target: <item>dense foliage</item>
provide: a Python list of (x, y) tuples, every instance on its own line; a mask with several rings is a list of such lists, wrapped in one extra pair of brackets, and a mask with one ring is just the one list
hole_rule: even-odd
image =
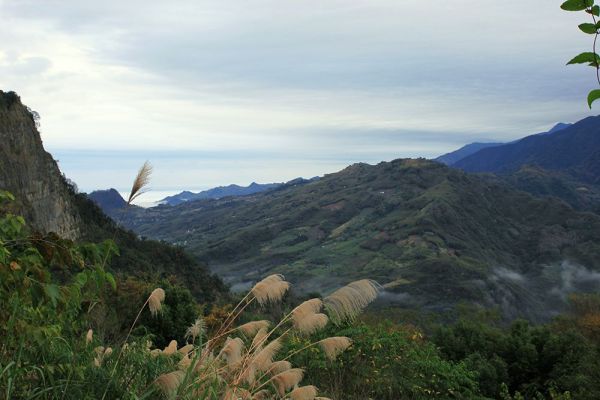
[(155, 282), (161, 279), (175, 280), (178, 284), (188, 288), (198, 301), (203, 303), (212, 302), (222, 297), (227, 293), (227, 289), (223, 282), (215, 275), (211, 274), (191, 256), (180, 247), (154, 240), (141, 239), (134, 233), (124, 229), (104, 214), (101, 209), (84, 194), (78, 193), (71, 185), (71, 194), (82, 219), (85, 223), (82, 228), (83, 240), (94, 242), (112, 238), (120, 250), (119, 257), (114, 257), (107, 267), (113, 271), (126, 275), (133, 275), (144, 281), (150, 281)]
[[(445, 360), (433, 344), (424, 340), (422, 332), (387, 323), (373, 326), (362, 324), (333, 329), (329, 334), (343, 335), (353, 338), (353, 346), (339, 357), (335, 362), (331, 362), (316, 349), (306, 353), (300, 353), (294, 360), (298, 364), (307, 366), (307, 380), (336, 399), (362, 400), (367, 399), (389, 400), (402, 399), (450, 399), (454, 398), (473, 399), (480, 398), (476, 372), (468, 368), (464, 362), (457, 363)], [(291, 343), (297, 348), (308, 342), (298, 338), (296, 342)]]
[(531, 399), (545, 399), (561, 394), (568, 395), (575, 399), (596, 399), (600, 397), (600, 355), (598, 346), (584, 336), (581, 331), (572, 326), (566, 329), (561, 329), (556, 326), (533, 326), (525, 321), (515, 321), (509, 328), (500, 328), (488, 322), (478, 321), (474, 319), (464, 319), (451, 326), (440, 327), (431, 340), (440, 348), (444, 358), (462, 363), (470, 370), (475, 372), (482, 394), (491, 398), (498, 398), (507, 393)]
[[(117, 254), (117, 248), (109, 241), (97, 245), (73, 243), (53, 235), (41, 236), (29, 232), (23, 218), (4, 212), (0, 218), (0, 315), (0, 389), (2, 398), (61, 398), (84, 399), (113, 398), (171, 398), (177, 391), (181, 398), (189, 398), (192, 392), (164, 388), (168, 378), (176, 377), (179, 386), (192, 357), (172, 346), (174, 338), (179, 345), (190, 341), (190, 326), (198, 326), (198, 316), (204, 316), (198, 331), (202, 346), (204, 334), (212, 337), (222, 335), (222, 327), (232, 315), (232, 306), (199, 307), (189, 290), (177, 284), (177, 279), (142, 280), (132, 276), (114, 278), (103, 266)], [(534, 326), (519, 320), (507, 327), (477, 314), (466, 315), (455, 324), (423, 330), (414, 326), (378, 322), (329, 324), (326, 329), (308, 335), (282, 328), (274, 330), (286, 339), (280, 356), (305, 369), (304, 382), (318, 387), (320, 392), (334, 399), (512, 399), (594, 399), (600, 397), (600, 296), (580, 295), (571, 298), (572, 311), (548, 325)], [(330, 337), (350, 337), (353, 345), (335, 358), (327, 355), (318, 344)], [(299, 301), (292, 296), (269, 312), (250, 306), (251, 315), (270, 315), (284, 322)], [(156, 284), (164, 287), (161, 313), (154, 316), (145, 306), (155, 292)], [(210, 383), (215, 393), (206, 393), (207, 398), (221, 398), (231, 386), (226, 381)], [(190, 387), (208, 389), (203, 378), (188, 382)], [(216, 342), (220, 346), (228, 344), (223, 336)], [(3, 191), (2, 202), (12, 197)], [(150, 352), (148, 341), (157, 349)]]

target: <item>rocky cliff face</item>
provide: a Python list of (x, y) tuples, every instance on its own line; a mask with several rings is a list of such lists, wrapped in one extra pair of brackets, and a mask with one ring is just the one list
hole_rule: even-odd
[(22, 104), (18, 96), (13, 92), (6, 92), (0, 91), (0, 189), (13, 193), (17, 199), (17, 211), (22, 214), (33, 228), (45, 233), (50, 232), (55, 232), (63, 237), (74, 239), (80, 235), (80, 218), (72, 199), (69, 186), (62, 176), (57, 164), (50, 154), (45, 151), (32, 112)]

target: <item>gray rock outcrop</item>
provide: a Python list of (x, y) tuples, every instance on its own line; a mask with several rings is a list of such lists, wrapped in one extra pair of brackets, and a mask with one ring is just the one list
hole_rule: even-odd
[(0, 92), (0, 189), (9, 191), (17, 198), (16, 211), (23, 215), (31, 227), (43, 233), (54, 232), (65, 238), (76, 239), (80, 233), (80, 217), (73, 201), (69, 186), (63, 177), (56, 162), (50, 154), (45, 151), (36, 124), (34, 113), (22, 104), (18, 96), (13, 92)]

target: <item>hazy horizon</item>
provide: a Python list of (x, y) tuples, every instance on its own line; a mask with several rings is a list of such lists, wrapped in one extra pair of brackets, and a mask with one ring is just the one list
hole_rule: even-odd
[[(584, 100), (595, 79), (581, 67), (565, 67), (567, 60), (589, 46), (576, 27), (581, 18), (546, 0), (493, 2), (454, 0), (435, 5), (435, 14), (419, 0), (291, 1), (258, 0), (249, 2), (234, 0), (200, 2), (184, 0), (155, 4), (140, 1), (91, 3), (75, 1), (0, 0), (0, 41), (0, 89), (17, 91), (25, 104), (41, 114), (41, 134), (46, 147), (60, 162), (61, 169), (84, 191), (113, 187), (125, 190), (142, 162), (149, 159), (155, 167), (154, 190), (187, 190), (231, 184), (266, 183), (333, 173), (355, 162), (375, 163), (405, 157), (435, 157), (474, 141), (508, 141), (548, 129), (557, 122), (573, 122), (590, 115)], [(532, 23), (532, 16), (545, 23)]]

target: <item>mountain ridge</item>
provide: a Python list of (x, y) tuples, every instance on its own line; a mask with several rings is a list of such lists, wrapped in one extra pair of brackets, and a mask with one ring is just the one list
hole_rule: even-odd
[(257, 193), (275, 188), (284, 184), (282, 183), (274, 183), (260, 184), (253, 182), (247, 186), (241, 186), (236, 184), (232, 184), (225, 186), (219, 186), (196, 193), (189, 191), (184, 191), (178, 194), (166, 197), (158, 202), (159, 204), (176, 205), (184, 202), (205, 199), (216, 199), (231, 196), (242, 196)]
[[(283, 273), (297, 282), (300, 291), (325, 291), (354, 279), (371, 278), (385, 285), (391, 299), (398, 299), (399, 304), (443, 310), (461, 301), (478, 302), (491, 306), (500, 306), (507, 290), (513, 298), (508, 313), (518, 313), (518, 301), (525, 301), (531, 289), (506, 289), (498, 271), (505, 267), (516, 275), (523, 274), (533, 281), (542, 280), (546, 266), (560, 269), (560, 263), (566, 262), (599, 271), (600, 249), (600, 217), (590, 213), (579, 213), (557, 199), (539, 199), (499, 181), (495, 182), (423, 159), (406, 159), (372, 165), (361, 163), (352, 165), (337, 173), (324, 175), (318, 182), (243, 197), (198, 201), (167, 208), (157, 207), (122, 216), (124, 223), (138, 233), (184, 246), (217, 273), (234, 285), (242, 285), (258, 276), (274, 273)], [(550, 290), (549, 286), (539, 290), (539, 297)]]
[(574, 179), (591, 184), (600, 184), (600, 116), (586, 118), (572, 125), (551, 134), (543, 135), (532, 135), (511, 143), (496, 147), (483, 149), (476, 153), (466, 157), (453, 165), (468, 172), (478, 172), (507, 173), (514, 172), (524, 165), (535, 165), (548, 170), (564, 172)]
[[(482, 150), (488, 148), (501, 146), (507, 144), (518, 142), (521, 138), (508, 143), (502, 142), (476, 142), (468, 144), (454, 151), (447, 153), (436, 158), (434, 160), (450, 166), (454, 165), (461, 160)], [(549, 131), (538, 133), (530, 136), (552, 134), (567, 128), (573, 124), (558, 122)]]

